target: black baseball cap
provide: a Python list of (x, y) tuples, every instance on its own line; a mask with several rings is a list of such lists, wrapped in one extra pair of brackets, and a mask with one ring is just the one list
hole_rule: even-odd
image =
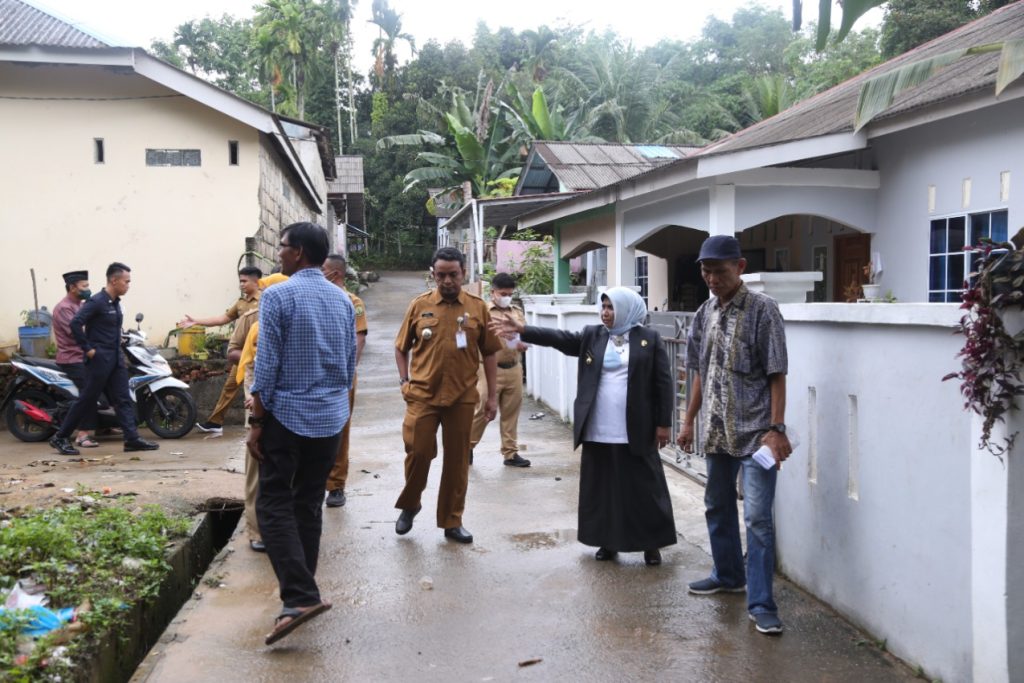
[(706, 239), (702, 244), (697, 261), (712, 260), (737, 260), (742, 258), (739, 241), (735, 237), (726, 235), (715, 235)]

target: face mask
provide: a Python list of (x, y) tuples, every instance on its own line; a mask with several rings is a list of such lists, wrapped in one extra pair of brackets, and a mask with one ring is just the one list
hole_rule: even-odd
[(87, 289), (79, 290), (79, 295), (80, 299), (85, 300), (89, 300), (92, 295), (91, 290)]
[(497, 298), (497, 305), (502, 308), (509, 308), (512, 302), (512, 296), (501, 296)]

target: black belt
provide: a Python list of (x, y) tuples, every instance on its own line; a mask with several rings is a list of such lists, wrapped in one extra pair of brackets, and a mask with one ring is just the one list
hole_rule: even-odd
[(516, 367), (519, 363), (516, 361), (506, 363), (498, 363), (497, 366), (502, 369), (510, 369)]

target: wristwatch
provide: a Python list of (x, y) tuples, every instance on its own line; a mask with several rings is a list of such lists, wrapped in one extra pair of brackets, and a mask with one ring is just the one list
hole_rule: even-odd
[(784, 435), (786, 434), (786, 425), (783, 423), (774, 423), (776, 424), (771, 424), (768, 428), (769, 431), (774, 431)]
[(248, 419), (248, 425), (251, 426), (260, 427), (264, 426), (266, 420), (265, 416), (261, 417), (258, 417), (254, 415), (250, 415)]
[(400, 380), (400, 386), (402, 386), (410, 381), (408, 377), (401, 377)]

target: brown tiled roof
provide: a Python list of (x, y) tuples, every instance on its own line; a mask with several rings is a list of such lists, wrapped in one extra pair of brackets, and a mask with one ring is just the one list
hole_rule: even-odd
[[(700, 151), (700, 155), (730, 152), (837, 133), (852, 131), (859, 93), (864, 81), (871, 77), (919, 60), (957, 49), (997, 42), (1007, 38), (1024, 36), (1024, 1), (1014, 3), (931, 41), (830, 89), (797, 104), (775, 116), (736, 133)], [(898, 96), (890, 107), (874, 119), (883, 120), (981, 90), (993, 91), (999, 57), (998, 52), (967, 57), (957, 61), (922, 84)]]
[(0, 45), (35, 45), (51, 47), (90, 48), (103, 48), (109, 45), (69, 23), (20, 0), (0, 0)]

